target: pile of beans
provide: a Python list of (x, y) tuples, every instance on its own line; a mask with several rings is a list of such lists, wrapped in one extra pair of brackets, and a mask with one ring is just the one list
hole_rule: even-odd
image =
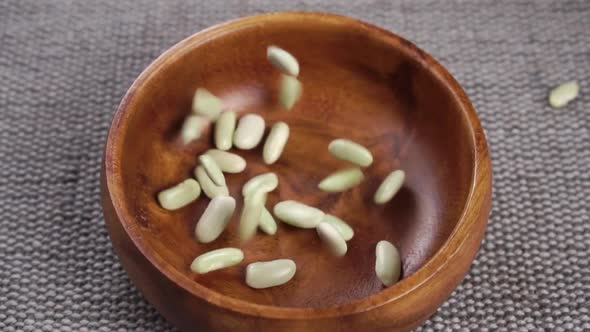
[[(185, 144), (200, 138), (205, 127), (211, 122), (215, 123), (214, 142), (217, 149), (211, 149), (198, 157), (199, 164), (194, 171), (195, 179), (188, 179), (159, 193), (157, 197), (162, 208), (169, 210), (179, 209), (198, 199), (202, 191), (211, 200), (195, 227), (195, 239), (201, 243), (212, 243), (223, 233), (235, 211), (236, 201), (229, 194), (224, 174), (240, 173), (245, 170), (247, 163), (241, 156), (227, 151), (233, 147), (243, 150), (253, 149), (262, 142), (266, 126), (265, 120), (258, 114), (246, 114), (238, 118), (235, 112), (224, 110), (223, 101), (205, 88), (198, 88), (194, 96), (192, 106), (193, 112), (185, 119), (179, 136)], [(277, 230), (276, 218), (293, 227), (315, 229), (329, 252), (338, 257), (346, 255), (348, 249), (347, 242), (354, 237), (353, 228), (340, 218), (294, 200), (287, 200), (277, 203), (271, 212), (265, 207), (267, 195), (278, 187), (279, 180), (276, 174), (269, 172), (252, 177), (242, 188), (243, 204), (239, 224), (238, 233), (242, 243), (251, 239), (258, 229), (269, 235), (274, 235)], [(320, 181), (317, 188), (327, 192), (343, 192), (360, 184), (364, 178), (362, 169), (373, 164), (373, 156), (367, 148), (349, 139), (341, 138), (332, 141), (327, 148), (330, 154), (336, 158), (348, 162), (352, 166), (337, 171)], [(281, 72), (278, 101), (284, 109), (291, 110), (302, 95), (302, 84), (297, 78), (299, 71), (299, 63), (290, 53), (276, 46), (269, 46), (267, 50), (267, 60)], [(247, 266), (245, 280), (247, 285), (256, 289), (279, 286), (291, 280), (297, 271), (294, 260), (282, 258), (269, 261), (252, 263)], [(375, 274), (386, 287), (398, 282), (401, 272), (401, 259), (398, 251), (392, 243), (380, 240), (376, 245)], [(193, 272), (201, 274), (239, 264), (244, 260), (244, 253), (238, 248), (222, 248), (205, 253), (195, 258), (190, 267)], [(287, 122), (277, 122), (272, 127), (264, 143), (262, 156), (265, 163), (270, 165), (278, 161), (289, 138), (290, 131)], [(374, 202), (379, 205), (389, 202), (403, 185), (405, 174), (403, 170), (393, 170), (383, 181), (375, 193)]]

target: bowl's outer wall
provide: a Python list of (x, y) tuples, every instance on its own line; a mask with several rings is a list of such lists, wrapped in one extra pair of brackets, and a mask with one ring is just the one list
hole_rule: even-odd
[[(448, 259), (448, 263), (431, 278), (413, 292), (409, 293), (403, 302), (398, 301), (383, 305), (372, 310), (349, 316), (337, 316), (314, 320), (294, 319), (271, 319), (247, 315), (214, 306), (202, 299), (193, 296), (170, 280), (154, 267), (137, 248), (121, 224), (115, 211), (104, 179), (104, 165), (101, 178), (103, 208), (107, 227), (114, 247), (125, 269), (133, 282), (162, 315), (184, 331), (324, 331), (409, 331), (427, 319), (450, 294), (462, 280), (477, 252), (486, 227), (491, 198), (491, 192), (484, 193), (476, 199), (480, 214), (471, 216), (474, 220), (466, 231), (469, 235), (459, 251)], [(481, 181), (492, 181), (489, 177)]]

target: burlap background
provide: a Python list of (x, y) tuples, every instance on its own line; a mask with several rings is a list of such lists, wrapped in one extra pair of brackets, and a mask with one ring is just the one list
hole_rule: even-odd
[[(127, 88), (144, 67), (165, 49), (188, 35), (216, 23), (247, 14), (290, 9), (328, 11), (353, 16), (384, 27), (406, 37), (438, 58), (462, 83), (477, 108), (488, 136), (494, 165), (494, 205), (485, 242), (467, 278), (442, 307), (419, 331), (590, 331), (590, 12), (590, 1), (362, 1), (129, 1), (5, 0), (0, 2), (0, 331), (165, 331), (174, 330), (140, 295), (121, 268), (109, 241), (100, 209), (98, 179), (103, 143), (112, 115)], [(582, 85), (582, 96), (566, 108), (557, 111), (547, 106), (546, 97), (550, 85), (576, 78)]]

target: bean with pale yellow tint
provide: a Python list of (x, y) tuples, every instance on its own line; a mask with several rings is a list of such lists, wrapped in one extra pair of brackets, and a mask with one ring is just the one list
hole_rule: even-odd
[(235, 199), (230, 196), (217, 196), (212, 199), (201, 216), (195, 228), (195, 235), (198, 241), (202, 243), (209, 243), (218, 238), (225, 229), (229, 222), (234, 212), (236, 204)]
[(328, 147), (329, 152), (334, 156), (339, 159), (347, 161), (362, 167), (366, 167), (372, 164), (373, 160), (373, 157), (369, 150), (363, 146), (353, 141), (346, 139), (336, 139), (331, 142)]
[(291, 54), (285, 50), (276, 46), (269, 46), (267, 49), (267, 59), (276, 67), (284, 73), (288, 75), (294, 76), (298, 76), (299, 72), (299, 64), (295, 57)]
[(196, 200), (200, 196), (201, 190), (199, 183), (193, 179), (188, 179), (172, 187), (162, 191), (158, 195), (158, 200), (160, 204), (164, 209), (171, 210), (175, 210), (183, 207)]
[(240, 263), (245, 258), (242, 250), (235, 248), (223, 248), (221, 249), (214, 250), (203, 254), (194, 259), (190, 267), (191, 270), (196, 273), (202, 274), (232, 266)]
[(229, 191), (227, 186), (219, 186), (214, 183), (209, 177), (206, 172), (203, 166), (196, 167), (194, 172), (196, 177), (204, 192), (207, 197), (212, 198), (218, 196), (229, 196)]
[(182, 126), (180, 135), (182, 140), (183, 144), (186, 144), (201, 137), (203, 132), (210, 122), (208, 118), (202, 116), (196, 115), (189, 115), (184, 121)]
[(246, 114), (240, 118), (236, 129), (234, 133), (233, 142), (236, 147), (243, 150), (249, 150), (255, 148), (259, 144), (263, 137), (265, 129), (265, 121), (260, 115), (256, 114)]
[(318, 209), (296, 201), (288, 200), (277, 203), (274, 207), (273, 211), (275, 216), (282, 221), (292, 226), (302, 228), (315, 228), (324, 216), (324, 212)]
[(211, 156), (222, 172), (229, 173), (240, 173), (246, 168), (247, 164), (244, 158), (236, 154), (229, 152), (215, 149), (211, 149), (206, 152), (207, 155)]
[(318, 188), (324, 191), (331, 192), (341, 192), (349, 189), (357, 185), (364, 179), (364, 175), (362, 171), (358, 168), (351, 168), (338, 171), (332, 174), (325, 178), (319, 183)]
[(235, 131), (236, 123), (236, 113), (231, 111), (227, 111), (220, 114), (215, 126), (214, 139), (216, 147), (221, 150), (227, 150), (231, 149), (232, 145), (233, 137)]
[(383, 181), (375, 193), (374, 198), (374, 202), (377, 204), (384, 204), (388, 202), (392, 199), (402, 186), (404, 182), (405, 178), (405, 172), (402, 170), (395, 170), (388, 175)]
[(273, 125), (264, 145), (263, 152), (263, 159), (266, 164), (273, 164), (278, 160), (282, 153), (287, 142), (289, 135), (289, 126), (284, 122), (278, 122)]
[(251, 194), (256, 190), (260, 190), (264, 192), (268, 192), (272, 191), (277, 188), (278, 184), (278, 178), (276, 174), (271, 172), (264, 173), (253, 177), (245, 183), (242, 189), (242, 195), (247, 196)]
[(280, 83), (279, 92), (279, 101), (282, 106), (287, 109), (290, 110), (301, 96), (302, 90), (302, 86), (300, 81), (295, 77), (286, 75), (282, 75)]
[(195, 93), (193, 100), (192, 108), (195, 113), (205, 116), (213, 121), (217, 120), (222, 110), (223, 105), (221, 99), (220, 99), (208, 90), (204, 88), (198, 88)]
[(277, 260), (262, 262), (257, 262), (249, 264), (246, 269), (246, 284), (251, 287), (256, 289), (260, 289), (278, 286), (286, 283), (292, 279), (296, 272), (296, 265), (294, 261), (289, 259), (277, 259)]
[(338, 257), (344, 256), (347, 251), (347, 246), (346, 242), (342, 236), (336, 228), (329, 223), (325, 222), (320, 222), (316, 228), (317, 233), (324, 243), (325, 245), (332, 254)]
[(353, 230), (346, 222), (339, 218), (333, 215), (329, 214), (325, 214), (323, 218), (322, 217), (321, 222), (325, 222), (331, 224), (341, 235), (345, 241), (349, 241), (354, 236), (354, 232)]
[(244, 204), (240, 220), (238, 231), (240, 240), (243, 242), (247, 241), (253, 237), (260, 222), (260, 220), (266, 199), (266, 193), (262, 191), (255, 191), (254, 193), (244, 198)]
[(554, 108), (560, 108), (566, 106), (569, 102), (573, 100), (578, 96), (580, 88), (578, 83), (575, 81), (570, 81), (562, 84), (552, 89), (549, 95), (549, 101), (550, 105)]
[(199, 161), (205, 170), (210, 179), (218, 186), (223, 186), (226, 184), (224, 176), (221, 170), (212, 157), (206, 154), (202, 154), (204, 155), (199, 156)]
[(400, 255), (396, 247), (392, 243), (382, 240), (376, 246), (376, 254), (375, 271), (377, 276), (385, 286), (391, 286), (399, 280), (401, 273), (401, 260)]
[(265, 233), (269, 235), (274, 235), (277, 231), (277, 225), (271, 213), (265, 208), (263, 208), (260, 219), (258, 227)]

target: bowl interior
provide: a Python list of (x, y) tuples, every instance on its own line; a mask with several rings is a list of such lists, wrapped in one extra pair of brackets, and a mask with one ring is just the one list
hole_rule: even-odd
[[(120, 131), (123, 147), (114, 157), (122, 167), (116, 170), (123, 187), (123, 203), (134, 217), (121, 221), (139, 232), (147, 249), (155, 252), (174, 269), (200, 285), (227, 296), (255, 303), (284, 307), (325, 307), (342, 304), (368, 296), (384, 289), (374, 274), (375, 244), (383, 239), (393, 242), (402, 252), (404, 278), (416, 271), (438, 250), (449, 236), (460, 218), (471, 187), (474, 161), (472, 137), (458, 101), (443, 78), (432, 73), (411, 44), (387, 36), (371, 34), (362, 24), (350, 25), (330, 21), (312, 20), (243, 25), (203, 38), (193, 37), (165, 57), (130, 93)], [(268, 128), (278, 120), (290, 124), (291, 136), (282, 157), (275, 165), (267, 166), (262, 161), (260, 147), (250, 151), (232, 150), (247, 159), (248, 167), (244, 173), (226, 176), (231, 194), (238, 200), (238, 208), (228, 228), (219, 239), (210, 244), (199, 244), (193, 237), (195, 225), (209, 201), (204, 195), (194, 204), (173, 212), (162, 209), (154, 198), (159, 191), (192, 176), (199, 154), (213, 147), (211, 128), (205, 137), (187, 146), (180, 145), (177, 136), (184, 117), (190, 113), (192, 96), (197, 87), (205, 87), (222, 98), (227, 108), (242, 113), (259, 113), (266, 119)], [(267, 198), (269, 211), (279, 201), (289, 199), (299, 200), (342, 218), (355, 229), (346, 257), (337, 259), (327, 253), (314, 230), (297, 229), (281, 223), (275, 237), (259, 233), (247, 244), (241, 245), (237, 237), (237, 227), (241, 206), (241, 187), (250, 177), (270, 170), (279, 176), (280, 186)], [(330, 156), (326, 148), (331, 140), (340, 137), (352, 139), (368, 147), (375, 157), (375, 163), (364, 170), (367, 179), (356, 188), (339, 194), (323, 193), (316, 188), (319, 181), (332, 172), (349, 165)], [(290, 51), (300, 61), (304, 93), (292, 111), (281, 110), (277, 101), (277, 85), (280, 75), (266, 60), (266, 46), (276, 44)], [(291, 257), (299, 268), (293, 280), (283, 286), (261, 290), (250, 289), (244, 282), (245, 266), (251, 262)], [(246, 258), (241, 265), (197, 276), (189, 270), (190, 262), (201, 253), (226, 246), (242, 247)], [(381, 180), (392, 170), (399, 168), (407, 171), (405, 186), (389, 204), (377, 206), (371, 200)]]

